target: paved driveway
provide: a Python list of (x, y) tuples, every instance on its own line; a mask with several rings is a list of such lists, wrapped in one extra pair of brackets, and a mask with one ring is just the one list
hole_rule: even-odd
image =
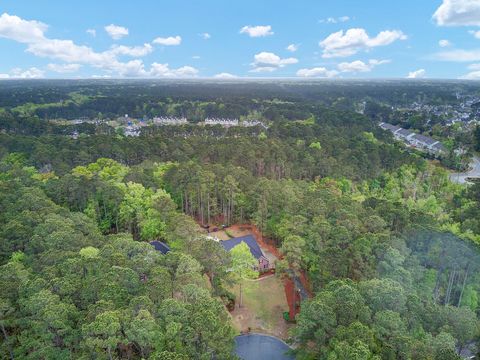
[(235, 352), (242, 360), (294, 360), (293, 356), (285, 354), (290, 348), (286, 343), (279, 339), (271, 336), (260, 334), (248, 334), (237, 336), (235, 339), (236, 345)]

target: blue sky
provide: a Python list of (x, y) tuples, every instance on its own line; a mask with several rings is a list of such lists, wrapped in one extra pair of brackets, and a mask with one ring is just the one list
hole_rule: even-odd
[(401, 1), (359, 0), (314, 1), (246, 0), (161, 1), (147, 0), (126, 1), (96, 0), (69, 1), (53, 0), (0, 0), (0, 78), (81, 78), (104, 77), (120, 78), (261, 77), (338, 78), (480, 78), (480, 0), (405, 0)]

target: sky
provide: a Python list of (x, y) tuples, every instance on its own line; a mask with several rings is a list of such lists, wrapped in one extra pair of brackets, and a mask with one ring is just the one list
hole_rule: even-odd
[(33, 78), (214, 78), (223, 79), (246, 78), (413, 78), (480, 79), (480, 0), (408, 0), (396, 1), (374, 0), (189, 0), (132, 0), (0, 0), (0, 79)]

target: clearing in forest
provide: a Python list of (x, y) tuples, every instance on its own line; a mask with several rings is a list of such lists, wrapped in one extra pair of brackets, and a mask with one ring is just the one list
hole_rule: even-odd
[[(283, 281), (279, 279), (274, 275), (270, 275), (259, 279), (243, 281), (243, 304), (241, 308), (236, 303), (235, 310), (231, 313), (234, 325), (238, 331), (249, 331), (269, 334), (283, 339), (287, 338), (288, 325), (283, 318), (283, 312), (288, 310), (288, 304), (286, 299)], [(232, 290), (238, 297), (239, 289), (237, 284)]]

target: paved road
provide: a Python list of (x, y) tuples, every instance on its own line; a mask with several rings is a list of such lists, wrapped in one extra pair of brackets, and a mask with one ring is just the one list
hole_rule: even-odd
[(291, 349), (284, 341), (272, 336), (252, 333), (247, 335), (240, 335), (235, 338), (236, 346), (235, 350), (236, 354), (240, 359), (247, 360), (294, 360), (293, 356), (286, 354)]
[(467, 182), (467, 178), (480, 178), (480, 159), (478, 156), (474, 156), (470, 164), (470, 170), (466, 172), (462, 173), (452, 173), (450, 176), (451, 181), (461, 184), (472, 183), (468, 181)]

